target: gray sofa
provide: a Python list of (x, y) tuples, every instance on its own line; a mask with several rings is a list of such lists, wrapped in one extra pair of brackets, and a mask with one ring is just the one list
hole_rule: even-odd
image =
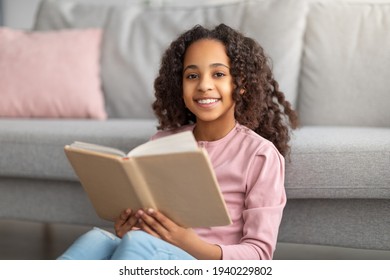
[(96, 27), (104, 29), (101, 58), (101, 78), (108, 120), (70, 119), (0, 118), (0, 218), (36, 221), (47, 223), (66, 223), (111, 226), (98, 218), (63, 154), (63, 146), (76, 140), (93, 142), (128, 150), (146, 141), (156, 131), (156, 122), (150, 108), (153, 97), (153, 81), (158, 69), (162, 52), (178, 34), (198, 23), (209, 26), (224, 22), (257, 39), (271, 56), (275, 75), (287, 97), (299, 112), (301, 127), (293, 133), (291, 160), (286, 163), (286, 188), (288, 200), (279, 234), (279, 242), (328, 245), (367, 249), (390, 250), (390, 78), (390, 1), (292, 0), (236, 1), (232, 0), (197, 1), (195, 5), (185, 1), (132, 1), (44, 0), (39, 8), (35, 25), (36, 31)]

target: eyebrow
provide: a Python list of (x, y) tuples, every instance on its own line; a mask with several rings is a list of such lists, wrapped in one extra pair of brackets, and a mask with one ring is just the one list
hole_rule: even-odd
[[(228, 68), (226, 69), (231, 69), (228, 66), (222, 63), (213, 63), (209, 65), (209, 66), (213, 68), (222, 66), (223, 67)], [(184, 72), (188, 69), (196, 69), (200, 68), (196, 65), (189, 65), (185, 67), (183, 71)]]

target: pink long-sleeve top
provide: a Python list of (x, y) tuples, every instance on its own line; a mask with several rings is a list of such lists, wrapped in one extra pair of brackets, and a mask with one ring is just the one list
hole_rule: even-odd
[[(203, 228), (193, 228), (203, 240), (220, 246), (222, 250), (222, 259), (272, 259), (276, 244), (278, 232), (286, 199), (284, 184), (284, 159), (272, 143), (244, 126), (237, 123), (234, 129), (229, 132), (225, 137), (216, 141), (198, 141), (199, 145), (207, 150), (233, 223), (227, 226)], [(187, 125), (173, 131), (159, 131), (152, 139), (163, 137), (175, 133), (194, 129), (194, 125)]]

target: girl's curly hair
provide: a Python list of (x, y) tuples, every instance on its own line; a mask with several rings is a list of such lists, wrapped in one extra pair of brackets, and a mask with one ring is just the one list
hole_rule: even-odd
[(198, 25), (180, 35), (170, 46), (163, 55), (159, 74), (154, 83), (156, 100), (153, 104), (154, 111), (159, 121), (159, 129), (173, 129), (188, 124), (196, 122), (196, 118), (186, 107), (183, 100), (182, 86), (184, 57), (187, 49), (193, 42), (203, 39), (217, 40), (223, 43), (231, 64), (230, 72), (233, 78), (234, 87), (233, 99), (236, 103), (235, 110), (235, 118), (241, 124), (251, 129), (274, 144), (281, 154), (285, 156), (289, 153), (290, 128), (296, 128), (298, 122), (296, 112), (292, 109), (291, 105), (285, 98), (273, 76), (268, 57), (266, 56), (262, 47), (254, 40), (223, 24), (221, 24), (210, 30)]

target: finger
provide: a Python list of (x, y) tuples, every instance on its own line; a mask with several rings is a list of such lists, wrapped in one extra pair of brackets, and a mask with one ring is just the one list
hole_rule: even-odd
[(140, 219), (138, 223), (140, 228), (140, 229), (153, 236), (157, 238), (162, 238), (157, 234), (159, 233), (157, 233), (151, 228), (141, 219)]
[(122, 212), (120, 215), (120, 220), (122, 220), (124, 224), (127, 221), (131, 215), (132, 211), (132, 209), (128, 208), (123, 211)]
[(128, 209), (123, 210), (115, 220), (115, 224), (119, 224), (117, 225), (124, 224), (126, 222), (131, 215), (132, 211), (129, 207)]
[(129, 217), (130, 213), (131, 215), (132, 210), (130, 209), (125, 209), (125, 210), (121, 212), (117, 219), (115, 219), (115, 228), (118, 227), (119, 227), (125, 223)]
[(131, 209), (127, 209), (123, 211), (115, 222), (114, 227), (116, 233), (118, 237), (122, 238), (124, 234), (130, 230), (131, 230), (137, 221), (133, 214), (132, 216), (132, 211)]
[(159, 211), (150, 208), (146, 210), (147, 214), (152, 217), (160, 223), (165, 229), (169, 231), (171, 229), (177, 226), (177, 224), (167, 217), (162, 213)]
[(157, 232), (163, 230), (163, 226), (159, 223), (160, 222), (153, 217), (154, 216), (149, 215), (149, 213), (148, 212), (153, 212), (148, 210), (144, 211), (145, 210), (140, 209), (139, 211), (138, 209), (136, 216), (139, 218), (141, 222), (145, 223), (153, 230)]
[(138, 222), (138, 218), (136, 217), (134, 216), (136, 215), (131, 215), (128, 219), (124, 225), (127, 227), (130, 227), (131, 228), (135, 226)]

